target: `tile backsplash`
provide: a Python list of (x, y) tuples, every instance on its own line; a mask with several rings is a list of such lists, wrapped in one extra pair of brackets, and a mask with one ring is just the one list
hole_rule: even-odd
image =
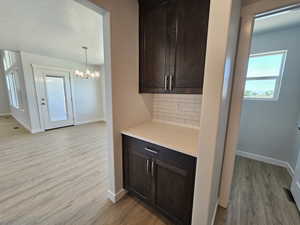
[(180, 124), (188, 126), (199, 127), (200, 125), (200, 117), (201, 105), (202, 95), (196, 95), (168, 94), (153, 94), (153, 119), (173, 123)]

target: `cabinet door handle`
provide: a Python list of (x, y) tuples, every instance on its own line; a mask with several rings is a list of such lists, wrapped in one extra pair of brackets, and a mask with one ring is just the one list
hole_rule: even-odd
[(146, 169), (148, 175), (149, 173), (149, 167), (150, 163), (149, 165), (149, 159), (147, 159), (146, 164)]
[(171, 91), (173, 88), (173, 77), (171, 74), (169, 81), (169, 90)]
[(164, 89), (167, 90), (168, 90), (168, 76), (165, 76), (164, 79)]
[(151, 168), (151, 174), (153, 178), (155, 174), (155, 172), (154, 161), (152, 161)]
[(158, 152), (150, 149), (148, 148), (144, 148), (144, 150), (154, 154), (158, 154)]

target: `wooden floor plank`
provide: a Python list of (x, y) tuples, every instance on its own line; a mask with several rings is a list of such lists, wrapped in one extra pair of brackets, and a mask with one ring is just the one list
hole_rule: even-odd
[(300, 225), (300, 215), (295, 204), (289, 201), (285, 193), (283, 188), (289, 188), (291, 183), (291, 178), (285, 168), (280, 167), (252, 160), (240, 157), (237, 157), (235, 169), (232, 189), (229, 206), (227, 210), (220, 208), (218, 210), (216, 218), (215, 225)]
[[(0, 117), (0, 225), (166, 225), (171, 223), (137, 200), (126, 195), (118, 204), (112, 204), (107, 198), (108, 181), (106, 140), (107, 140), (105, 123), (97, 123), (54, 130), (43, 133), (33, 135), (20, 126), (12, 117)], [(286, 170), (282, 168), (239, 157), (236, 164), (230, 205), (227, 210), (219, 208), (215, 225), (300, 225), (300, 216), (294, 204), (288, 201), (283, 190), (284, 187), (289, 187), (291, 180)]]
[(107, 198), (108, 183), (107, 170), (106, 128), (104, 123), (96, 123), (53, 130), (38, 134), (31, 134), (11, 117), (0, 117), (0, 225), (101, 225), (137, 224), (154, 225), (164, 225), (168, 222), (136, 200), (128, 196), (116, 204), (112, 204)]

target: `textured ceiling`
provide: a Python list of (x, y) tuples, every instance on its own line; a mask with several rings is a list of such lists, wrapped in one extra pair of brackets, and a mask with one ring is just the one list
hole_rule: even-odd
[(104, 59), (103, 54), (103, 43), (102, 16), (72, 0), (0, 0), (0, 27), (1, 31), (0, 40), (0, 49), (20, 50), (59, 58), (67, 59), (78, 62), (84, 62), (84, 54), (81, 48), (83, 46), (89, 46), (89, 64), (102, 64)]

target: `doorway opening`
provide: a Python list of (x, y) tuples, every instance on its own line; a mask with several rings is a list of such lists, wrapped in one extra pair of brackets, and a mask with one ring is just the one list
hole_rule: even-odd
[[(64, 0), (59, 2), (51, 0), (23, 2), (12, 0), (2, 4), (0, 17), (8, 18), (13, 14), (9, 22), (3, 19), (0, 25), (5, 35), (1, 35), (0, 42), (1, 55), (0, 60), (0, 158), (1, 164), (0, 181), (0, 209), (4, 216), (0, 218), (0, 223), (29, 224), (88, 224), (97, 219), (102, 220), (102, 209), (112, 206), (107, 191), (112, 189), (111, 184), (114, 179), (112, 133), (112, 120), (110, 33), (109, 12), (87, 1)], [(88, 58), (82, 51), (83, 46), (89, 47)], [(87, 73), (88, 69), (90, 77), (81, 76), (81, 72)], [(99, 73), (100, 77), (92, 75), (93, 70)]]
[[(300, 34), (300, 9), (298, 5), (291, 6), (261, 13), (254, 7), (242, 20), (238, 57), (235, 82), (234, 86), (230, 120), (225, 157), (223, 176), (221, 192), (226, 210), (221, 210), (218, 216), (223, 218), (227, 224), (247, 224), (250, 220), (255, 224), (300, 224), (299, 208), (300, 202), (300, 174), (300, 160), (296, 161), (300, 154), (299, 135), (300, 103), (299, 74), (300, 68), (297, 62), (300, 55), (298, 50)], [(228, 185), (229, 181), (224, 178), (229, 174), (233, 174), (233, 183)], [(245, 213), (242, 217), (238, 217), (239, 212), (245, 212), (253, 209), (253, 213)], [(291, 197), (286, 190), (291, 190), (295, 202), (291, 201)], [(235, 173), (228, 172), (231, 166)]]

